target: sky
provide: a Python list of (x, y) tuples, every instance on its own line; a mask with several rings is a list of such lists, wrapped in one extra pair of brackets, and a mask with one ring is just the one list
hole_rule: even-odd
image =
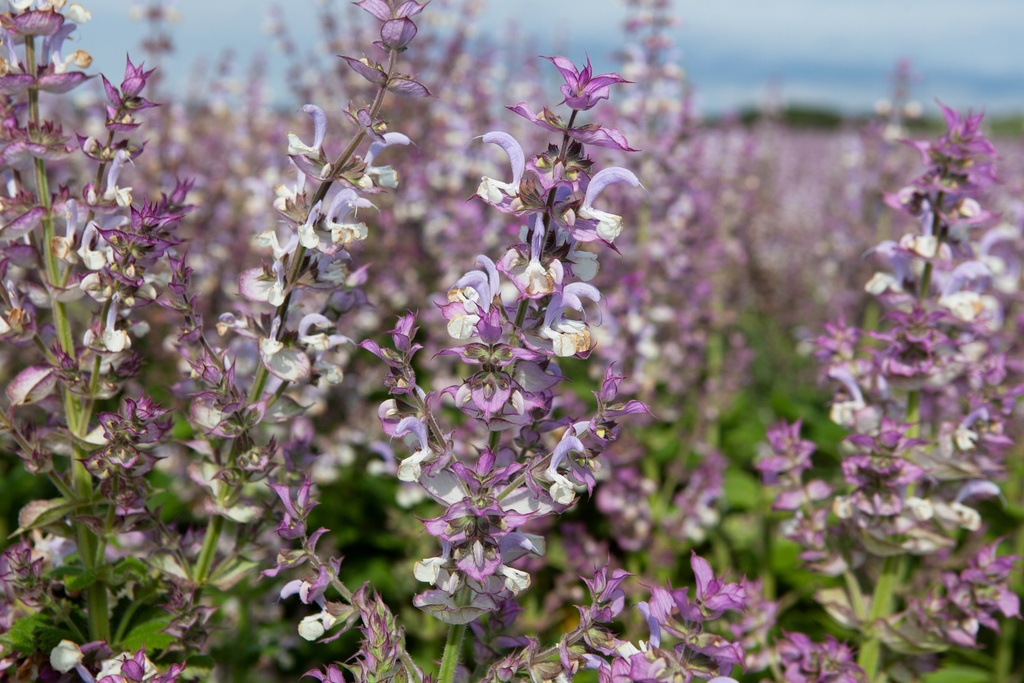
[[(681, 62), (696, 93), (699, 109), (706, 113), (721, 113), (763, 103), (770, 91), (788, 102), (828, 106), (851, 112), (864, 111), (889, 94), (892, 70), (899, 59), (909, 59), (917, 77), (910, 95), (933, 111), (936, 98), (954, 107), (1024, 115), (1024, 0), (673, 0), (680, 25), (672, 32)], [(620, 28), (628, 12), (624, 0), (486, 0), (480, 16), (479, 37), (482, 42), (504, 34), (514, 22), (540, 54), (551, 54), (557, 50), (579, 62), (588, 53), (599, 70), (614, 70), (612, 55), (621, 45)], [(177, 0), (174, 4), (180, 17), (174, 27), (176, 51), (169, 66), (171, 83), (184, 83), (198, 57), (215, 60), (228, 48), (239, 57), (241, 74), (256, 52), (274, 54), (266, 33), (266, 19), (273, 0)], [(93, 20), (81, 28), (82, 45), (95, 57), (93, 72), (121, 73), (126, 49), (135, 53), (147, 27), (128, 16), (134, 0), (77, 0), (93, 11)], [(316, 12), (322, 0), (278, 0), (294, 37), (316, 36)], [(282, 78), (271, 60), (271, 78)]]

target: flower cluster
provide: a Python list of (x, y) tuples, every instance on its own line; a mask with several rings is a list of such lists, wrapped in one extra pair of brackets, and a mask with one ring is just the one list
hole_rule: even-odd
[[(919, 580), (932, 587), (926, 598), (908, 594), (903, 612), (895, 609), (893, 577), (911, 556), (944, 555), (946, 568), (984, 561), (960, 541), (983, 527), (978, 501), (1000, 495), (999, 481), (1005, 476), (1006, 422), (1023, 387), (1006, 366), (1005, 355), (1010, 346), (1003, 330), (1005, 313), (999, 299), (986, 291), (993, 281), (993, 269), (978, 257), (978, 237), (992, 216), (979, 205), (982, 191), (994, 182), (993, 147), (980, 131), (981, 115), (962, 116), (943, 105), (948, 131), (936, 142), (910, 141), (927, 167), (926, 172), (886, 201), (916, 220), (918, 230), (879, 244), (872, 252), (890, 267), (872, 278), (865, 289), (888, 308), (878, 329), (859, 330), (841, 323), (830, 325), (817, 341), (817, 356), (825, 365), (825, 374), (839, 385), (831, 412), (832, 419), (851, 432), (842, 445), (842, 482), (803, 481), (814, 446), (799, 439), (800, 424), (781, 426), (769, 436), (773, 449), (758, 465), (766, 482), (781, 489), (773, 508), (792, 514), (784, 523), (785, 535), (805, 548), (801, 558), (818, 571), (847, 577), (847, 590), (824, 590), (818, 597), (836, 618), (863, 631), (867, 639), (857, 660), (871, 678), (881, 666), (880, 643), (899, 653), (935, 652), (966, 643), (974, 646), (978, 623), (996, 625), (958, 575), (921, 566)], [(854, 574), (865, 566), (882, 566), (869, 612)], [(993, 596), (1007, 595), (1002, 571), (994, 571), (987, 586)], [(1016, 603), (996, 597), (994, 603), (1004, 616), (1020, 616)], [(982, 551), (987, 560), (1008, 569), (1016, 558), (995, 559), (995, 545)], [(838, 650), (827, 656), (837, 662), (850, 658)], [(787, 663), (787, 651), (780, 643), (779, 655)], [(793, 653), (806, 648), (791, 640)], [(830, 512), (839, 523), (827, 528)]]
[[(390, 437), (403, 437), (415, 452), (398, 465), (399, 480), (418, 483), (447, 511), (423, 523), (427, 532), (441, 541), (442, 554), (417, 563), (415, 576), (434, 587), (416, 597), (415, 604), (448, 623), (463, 624), (495, 610), (530, 584), (530, 574), (510, 565), (525, 554), (542, 555), (543, 539), (518, 530), (529, 521), (567, 509), (576, 499), (578, 488), (593, 489), (599, 454), (615, 437), (615, 418), (647, 411), (640, 402), (614, 403), (620, 377), (609, 372), (598, 396), (598, 414), (589, 421), (554, 417), (554, 388), (564, 379), (554, 359), (571, 356), (586, 357), (592, 348), (584, 301), (600, 302), (602, 293), (586, 281), (596, 272), (596, 254), (581, 247), (587, 241), (612, 242), (621, 229), (621, 218), (593, 207), (598, 194), (611, 183), (640, 184), (626, 169), (610, 168), (594, 173), (582, 143), (600, 144), (622, 138), (621, 133), (595, 124), (575, 125), (577, 115), (608, 95), (608, 85), (622, 81), (616, 75), (592, 76), (589, 66), (579, 73), (564, 58), (552, 58), (567, 84), (563, 90), (573, 112), (567, 124), (551, 113), (541, 127), (562, 132), (562, 140), (528, 161), (520, 144), (506, 132), (489, 132), (481, 138), (504, 149), (513, 170), (510, 183), (483, 177), (476, 196), (503, 213), (523, 221), (519, 239), (496, 262), (484, 254), (475, 259), (478, 267), (453, 283), (441, 308), (450, 336), (465, 343), (441, 353), (459, 358), (472, 372), (463, 382), (429, 393), (418, 385), (413, 368), (415, 317), (408, 313), (392, 333), (395, 350), (385, 349), (370, 340), (363, 345), (390, 366), (388, 382), (392, 396), (380, 409), (381, 422)], [(444, 395), (485, 434), (487, 445), (470, 454), (461, 442), (473, 435), (468, 426), (451, 433), (442, 429), (436, 412)], [(509, 108), (536, 122), (523, 104)]]
[[(702, 120), (671, 40), (671, 0), (628, 0), (621, 66), (606, 70), (553, 55), (514, 70), (473, 37), (479, 2), (372, 0), (317, 8), (319, 32), (289, 35), (280, 9), (269, 24), (273, 47), (243, 73), (232, 56), (200, 69), (182, 92), (161, 88), (176, 0), (136, 0), (150, 33), (117, 76), (91, 77), (83, 40), (90, 11), (71, 0), (0, 1), (0, 398), (1, 527), (0, 632), (0, 678), (60, 683), (312, 678), (319, 681), (668, 682), (756, 680), (883, 683), (946, 675), (1009, 680), (1020, 662), (1020, 501), (1021, 292), (1024, 172), (1020, 144), (1005, 141), (998, 184), (983, 119), (941, 107), (948, 131), (935, 141), (895, 142), (907, 133), (909, 66), (897, 68), (895, 103), (866, 124), (828, 132), (800, 128), (770, 106), (754, 118)], [(284, 65), (299, 112), (281, 111), (265, 76)], [(818, 387), (803, 352), (824, 364)], [(558, 80), (554, 99), (542, 90), (546, 71)]]

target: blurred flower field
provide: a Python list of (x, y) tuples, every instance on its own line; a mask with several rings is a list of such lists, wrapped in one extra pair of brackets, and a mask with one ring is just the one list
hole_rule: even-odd
[(944, 106), (923, 118), (909, 64), (896, 65), (885, 103), (869, 116), (810, 121), (792, 109), (702, 118), (668, 37), (675, 13), (669, 0), (630, 0), (615, 73), (597, 74), (585, 55), (535, 56), (485, 45), (475, 36), (476, 2), (372, 0), (325, 6), (316, 58), (295, 40), (283, 12), (273, 17), (274, 59), (288, 62), (292, 107), (276, 106), (259, 63), (247, 74), (222, 67), (186, 95), (169, 89), (159, 67), (175, 45), (167, 6), (156, 0), (143, 5), (151, 34), (118, 74), (95, 75), (76, 28), (90, 19), (88, 8), (61, 0), (8, 0), (0, 19), (0, 170), (0, 380), (0, 681), (465, 681), (1005, 683), (1024, 680), (1024, 634), (1019, 627), (1024, 514), (1022, 258), (1024, 254), (1024, 128)]

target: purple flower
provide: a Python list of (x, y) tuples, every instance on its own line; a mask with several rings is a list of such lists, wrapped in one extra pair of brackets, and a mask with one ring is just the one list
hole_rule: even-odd
[(341, 670), (334, 664), (330, 664), (322, 671), (315, 669), (306, 672), (302, 677), (310, 677), (315, 678), (323, 683), (345, 683), (345, 678)]
[(565, 84), (560, 89), (565, 98), (562, 102), (576, 110), (588, 110), (592, 108), (601, 100), (609, 98), (609, 86), (613, 84), (631, 83), (615, 73), (593, 75), (589, 57), (582, 71), (578, 70), (571, 61), (563, 57), (543, 57), (553, 63), (565, 80)]
[(144, 88), (149, 77), (154, 73), (155, 69), (145, 70), (142, 63), (138, 65), (133, 65), (129, 57), (127, 61), (123, 80), (120, 88), (123, 96), (129, 98), (137, 98), (139, 94)]
[(619, 585), (633, 574), (621, 569), (612, 570), (609, 576), (609, 568), (607, 564), (597, 569), (592, 580), (583, 579), (591, 593), (593, 601), (593, 607), (586, 610), (580, 608), (581, 614), (585, 612), (595, 621), (602, 622), (610, 622), (621, 613), (625, 604), (625, 592)]
[(285, 508), (284, 518), (276, 529), (278, 535), (285, 539), (291, 540), (304, 536), (306, 532), (305, 521), (310, 511), (320, 503), (310, 500), (311, 480), (308, 476), (298, 490), (296, 498), (293, 502), (291, 491), (287, 486), (278, 484), (269, 484), (281, 500)]
[(990, 629), (998, 630), (998, 623), (993, 615), (998, 612), (1004, 616), (1020, 618), (1020, 597), (1010, 589), (1009, 578), (1014, 568), (1022, 558), (1015, 555), (997, 556), (996, 551), (1000, 541), (984, 547), (970, 560), (968, 568), (959, 574), (947, 573), (942, 577), (950, 600), (964, 614)]
[(697, 585), (697, 596), (704, 619), (716, 619), (728, 610), (742, 611), (746, 595), (744, 589), (741, 584), (726, 582), (722, 579), (715, 577), (710, 563), (698, 556), (692, 550), (691, 561), (691, 566), (695, 574)]
[(795, 683), (864, 683), (866, 679), (863, 671), (855, 664), (851, 649), (828, 634), (824, 643), (814, 643), (803, 633), (787, 633), (785, 639), (778, 644), (779, 656), (784, 667), (785, 680)]

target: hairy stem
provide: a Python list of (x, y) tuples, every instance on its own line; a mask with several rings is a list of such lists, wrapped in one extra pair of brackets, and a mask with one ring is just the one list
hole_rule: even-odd
[[(224, 518), (215, 514), (208, 522), (204, 544), (193, 573), (195, 580), (201, 585), (208, 578), (212, 567), (216, 549), (224, 526)], [(387, 70), (387, 80), (379, 88), (370, 107), (370, 115), (371, 121), (377, 117), (384, 102), (388, 87), (388, 83), (394, 74), (397, 60), (397, 51), (391, 50)], [(246, 400), (250, 404), (260, 401), (269, 379), (269, 372), (261, 362), (256, 369), (255, 376)], [(308, 264), (306, 257), (306, 249), (300, 243), (292, 256), (291, 267), (286, 283), (289, 287), (299, 280)], [(348, 145), (331, 168), (340, 169), (348, 162), (365, 138), (366, 132), (361, 129), (351, 140)], [(283, 302), (275, 310), (274, 317), (281, 320), (278, 337), (284, 334), (286, 321), (293, 293), (288, 291)], [(310, 203), (310, 210), (325, 198), (328, 191), (335, 181), (332, 177), (321, 182)], [(232, 442), (227, 459), (227, 466), (232, 467), (237, 459), (243, 439), (237, 438)], [(283, 392), (288, 385), (286, 381), (279, 391)]]
[(441, 662), (441, 666), (439, 674), (438, 683), (453, 683), (457, 669), (463, 640), (466, 629), (466, 624), (454, 624), (449, 627), (448, 634)]
[[(37, 200), (44, 213), (42, 220), (42, 239), (36, 245), (49, 295), (57, 341), (62, 352), (74, 359), (76, 351), (66, 306), (56, 295), (62, 281), (60, 266), (52, 247), (55, 231), (52, 203), (45, 160), (35, 157), (33, 164)], [(88, 430), (88, 420), (82, 413), (81, 400), (66, 386), (61, 386), (66, 424), (75, 445), (71, 463), (73, 491), (77, 500), (90, 500), (93, 496), (92, 476), (82, 463), (88, 455), (80, 448), (79, 441)], [(102, 581), (97, 581), (87, 591), (87, 604), (90, 638), (94, 640), (110, 641), (107, 587)], [(74, 522), (79, 555), (84, 566), (92, 570), (101, 559), (98, 554), (103, 545), (97, 535), (81, 522)], [(34, 86), (28, 89), (28, 127), (40, 130), (39, 89)], [(26, 71), (31, 74), (36, 74), (36, 59), (34, 38), (27, 37), (24, 44)]]

